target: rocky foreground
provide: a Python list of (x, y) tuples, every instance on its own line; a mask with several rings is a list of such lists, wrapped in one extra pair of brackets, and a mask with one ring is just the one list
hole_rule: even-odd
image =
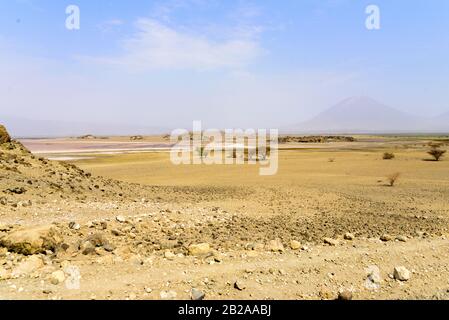
[[(422, 234), (413, 238), (384, 236), (380, 239), (358, 239), (349, 233), (340, 239), (325, 238), (321, 244), (303, 243), (295, 241), (285, 244), (279, 239), (270, 240), (265, 243), (249, 243), (243, 246), (238, 243), (220, 247), (205, 243), (182, 243), (175, 239), (182, 239), (182, 225), (176, 222), (176, 214), (165, 213), (157, 215), (144, 215), (133, 217), (118, 216), (114, 219), (104, 219), (83, 224), (73, 223), (24, 228), (20, 226), (5, 225), (0, 227), (1, 236), (0, 263), (0, 298), (7, 299), (193, 299), (368, 299), (374, 298), (389, 299), (449, 299), (449, 284), (447, 278), (449, 270), (449, 243), (445, 237), (429, 238)], [(153, 236), (155, 230), (171, 226), (174, 235), (161, 240)]]

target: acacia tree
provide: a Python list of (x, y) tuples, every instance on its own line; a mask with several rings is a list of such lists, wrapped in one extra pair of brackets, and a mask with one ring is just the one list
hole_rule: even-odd
[(434, 158), (435, 161), (439, 161), (444, 155), (447, 151), (445, 150), (440, 149), (437, 147), (432, 147), (432, 149), (427, 153), (430, 155)]

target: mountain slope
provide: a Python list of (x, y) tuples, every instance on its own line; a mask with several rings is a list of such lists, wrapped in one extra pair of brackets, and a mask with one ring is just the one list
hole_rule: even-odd
[(429, 119), (411, 115), (380, 103), (373, 99), (366, 97), (353, 97), (345, 100), (318, 115), (315, 118), (288, 129), (300, 132), (333, 132), (352, 133), (399, 132), (431, 131), (433, 128), (432, 121)]

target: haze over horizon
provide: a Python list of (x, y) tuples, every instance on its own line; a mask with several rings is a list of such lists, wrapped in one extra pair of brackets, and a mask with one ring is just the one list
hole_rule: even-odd
[[(0, 123), (3, 117), (64, 124), (72, 123), (77, 132), (86, 131), (85, 124), (141, 128), (189, 128), (193, 120), (201, 120), (209, 127), (284, 127), (306, 122), (351, 96), (367, 96), (412, 117), (431, 119), (449, 111), (449, 63), (449, 34), (441, 31), (449, 29), (449, 2), (442, 0), (425, 3), (376, 1), (381, 13), (381, 30), (365, 29), (366, 8), (372, 1), (333, 0), (317, 1), (206, 1), (200, 0), (134, 1), (132, 7), (121, 1), (96, 2), (81, 0), (73, 2), (80, 7), (81, 21), (80, 30), (65, 29), (66, 3), (56, 4), (48, 0), (0, 1)], [(414, 121), (394, 118), (408, 128)]]

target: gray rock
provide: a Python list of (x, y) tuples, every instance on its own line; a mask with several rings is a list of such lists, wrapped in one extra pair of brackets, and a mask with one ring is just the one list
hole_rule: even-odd
[(177, 298), (177, 293), (175, 291), (169, 290), (171, 291), (161, 291), (160, 294), (160, 298), (163, 300), (173, 300)]
[(191, 299), (194, 300), (203, 300), (205, 297), (205, 293), (197, 289), (193, 288), (191, 291)]

